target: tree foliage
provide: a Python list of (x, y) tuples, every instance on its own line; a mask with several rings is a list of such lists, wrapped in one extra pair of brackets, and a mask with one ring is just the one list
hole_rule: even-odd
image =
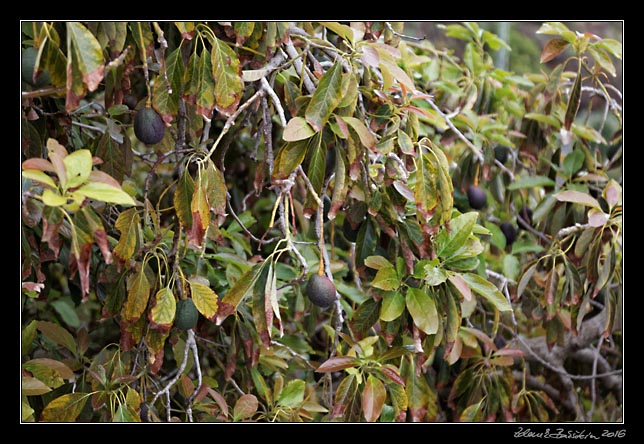
[[(271, 22), (23, 22), (22, 27), (22, 222), (21, 227), (22, 421), (226, 421), (403, 421), (619, 421), (622, 402), (622, 264), (621, 91), (611, 83), (621, 56), (621, 42), (569, 29), (564, 23), (544, 23), (538, 32), (550, 37), (541, 54), (542, 71), (519, 75), (495, 65), (494, 52), (511, 50), (507, 42), (475, 22), (444, 25), (444, 34), (462, 44), (462, 54), (404, 34), (404, 23)], [(155, 109), (166, 124), (163, 140), (153, 145), (142, 144), (133, 133), (134, 115), (146, 106)], [(329, 309), (316, 306), (305, 295), (306, 280), (317, 272), (333, 280), (339, 297)], [(200, 315), (195, 328), (176, 328), (177, 305), (190, 298)], [(477, 210), (469, 206), (466, 190), (472, 184), (484, 189), (487, 205)]]

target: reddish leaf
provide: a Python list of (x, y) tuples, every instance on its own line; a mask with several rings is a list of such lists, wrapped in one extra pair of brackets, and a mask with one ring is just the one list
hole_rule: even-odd
[(404, 387), (405, 383), (404, 379), (400, 376), (396, 370), (388, 366), (383, 366), (380, 370), (385, 376), (395, 383), (400, 385)]
[(383, 382), (373, 375), (369, 375), (362, 394), (362, 408), (364, 416), (367, 422), (375, 422), (381, 414), (386, 396), (386, 392)]
[(553, 59), (566, 49), (569, 44), (567, 40), (559, 38), (553, 38), (546, 44), (541, 54), (540, 63), (547, 63)]
[(320, 365), (316, 370), (316, 372), (334, 372), (342, 370), (348, 368), (353, 367), (359, 364), (359, 360), (357, 358), (349, 356), (337, 356), (329, 359)]

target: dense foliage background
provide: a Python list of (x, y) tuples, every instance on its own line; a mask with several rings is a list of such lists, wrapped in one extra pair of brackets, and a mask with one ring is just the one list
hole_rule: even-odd
[[(555, 22), (537, 24), (542, 44), (494, 23), (443, 23), (432, 28), (441, 38), (421, 37), (424, 24), (376, 22), (22, 22), (21, 365), (22, 422), (370, 421), (615, 422), (622, 421), (623, 303), (622, 280), (622, 144), (621, 41)], [(314, 273), (333, 279), (337, 299), (326, 309), (307, 298), (307, 281)], [(153, 108), (166, 126), (152, 130), (162, 140), (146, 145), (134, 131), (135, 116), (145, 108)], [(199, 312), (195, 327), (177, 307), (189, 298)]]

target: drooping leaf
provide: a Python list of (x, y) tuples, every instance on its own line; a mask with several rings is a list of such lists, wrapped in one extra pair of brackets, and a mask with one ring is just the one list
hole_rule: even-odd
[(266, 262), (262, 262), (247, 270), (238, 280), (233, 283), (232, 287), (228, 290), (219, 303), (215, 321), (217, 325), (221, 325), (225, 318), (234, 313), (238, 305), (254, 286), (262, 272)]
[(79, 22), (66, 22), (67, 42), (67, 90), (66, 111), (72, 111), (77, 107), (80, 101), (85, 95), (87, 91), (92, 92), (97, 89), (104, 76), (104, 60), (102, 47), (95, 37), (84, 25)]
[(211, 60), (212, 68), (212, 76), (214, 80), (214, 93), (217, 109), (225, 115), (230, 116), (236, 109), (241, 99), (244, 88), (240, 63), (239, 59), (233, 49), (224, 42), (213, 35), (210, 35), (212, 46)]
[(188, 228), (192, 226), (192, 215), (191, 204), (193, 197), (195, 187), (194, 180), (186, 168), (184, 172), (177, 182), (177, 186), (173, 198), (174, 205), (177, 216), (181, 224)]
[(152, 307), (150, 311), (150, 321), (155, 325), (156, 325), (170, 329), (175, 318), (176, 306), (176, 299), (172, 290), (169, 286), (165, 286), (157, 291), (153, 299)]
[(194, 279), (190, 279), (189, 282), (190, 290), (192, 299), (198, 311), (206, 318), (213, 321), (218, 307), (218, 295), (207, 285)]
[(376, 377), (372, 374), (370, 374), (367, 379), (365, 386), (362, 392), (362, 408), (364, 416), (367, 422), (375, 422), (381, 415), (386, 397), (386, 392), (385, 387), (381, 380)]
[(284, 180), (303, 162), (306, 155), (308, 144), (306, 139), (293, 142), (288, 142), (278, 151), (274, 161), (274, 167), (272, 176), (273, 180)]
[(566, 40), (561, 38), (553, 38), (547, 42), (541, 54), (540, 63), (546, 63), (552, 60), (556, 57), (567, 48), (570, 43)]
[(414, 324), (421, 330), (427, 334), (434, 334), (437, 332), (439, 324), (436, 304), (432, 296), (422, 289), (410, 287), (407, 290), (405, 298), (406, 302), (406, 306), (414, 321)]
[(356, 374), (350, 374), (340, 382), (336, 390), (334, 400), (333, 408), (331, 414), (332, 418), (342, 418), (350, 421), (355, 413), (354, 408), (360, 406), (355, 404), (360, 401), (358, 394), (358, 384)]
[(306, 120), (316, 132), (320, 131), (342, 99), (342, 64), (337, 60), (332, 67), (323, 75), (306, 109), (305, 116)]
[(145, 310), (147, 306), (150, 294), (151, 287), (143, 267), (140, 267), (139, 270), (129, 276), (127, 283), (128, 289), (128, 295), (124, 306), (123, 313), (126, 320), (132, 323), (138, 320)]
[(215, 85), (213, 75), (213, 69), (211, 55), (209, 49), (204, 49), (201, 55), (198, 59), (198, 64), (196, 67), (196, 72), (192, 74), (196, 79), (196, 95), (195, 99), (197, 107), (197, 112), (201, 115), (207, 118), (211, 118), (214, 109), (216, 105), (215, 90)]
[(163, 115), (176, 115), (179, 110), (179, 102), (181, 90), (185, 73), (185, 68), (182, 55), (182, 47), (178, 47), (169, 54), (164, 63), (165, 72), (155, 81), (152, 99), (153, 108)]
[(564, 125), (566, 130), (570, 130), (572, 123), (573, 123), (579, 109), (581, 102), (581, 85), (582, 81), (581, 70), (581, 63), (579, 63), (577, 75), (574, 83), (571, 89), (565, 115), (564, 121)]
[(436, 392), (431, 388), (422, 374), (417, 374), (414, 361), (407, 359), (404, 362), (405, 365), (401, 367), (401, 376), (406, 380), (405, 390), (411, 422), (423, 422), (435, 420), (438, 411), (437, 396)]
[(130, 208), (120, 213), (115, 223), (115, 227), (121, 234), (117, 244), (114, 249), (114, 253), (122, 260), (127, 260), (134, 256), (139, 239), (139, 233), (141, 220), (138, 212), (136, 208)]
[(188, 231), (188, 236), (190, 244), (200, 246), (204, 239), (205, 232), (210, 223), (210, 209), (207, 198), (206, 181), (205, 174), (200, 173), (196, 181), (191, 200), (190, 206), (192, 217), (192, 225)]

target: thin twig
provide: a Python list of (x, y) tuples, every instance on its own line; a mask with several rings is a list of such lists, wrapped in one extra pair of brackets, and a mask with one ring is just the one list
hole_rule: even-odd
[[(157, 392), (153, 399), (151, 403), (153, 405), (162, 394), (166, 394), (167, 398), (167, 419), (169, 423), (171, 419), (170, 412), (170, 407), (169, 392), (172, 387), (177, 383), (186, 367), (188, 359), (188, 354), (195, 344), (194, 332), (191, 328), (188, 332), (188, 338), (184, 350), (183, 358), (180, 364), (176, 374), (161, 391)], [(199, 367), (198, 362), (196, 367)]]
[(221, 132), (208, 153), (207, 153), (206, 157), (209, 158), (212, 156), (218, 145), (223, 137), (230, 129), (239, 115), (243, 112), (253, 103), (261, 97), (263, 97), (267, 92), (263, 89), (259, 89), (255, 94), (248, 99), (245, 103), (238, 107), (236, 111), (227, 119)]
[[(479, 148), (478, 148), (468, 139), (465, 136), (452, 122), (448, 115), (447, 115), (435, 104), (431, 98), (425, 96), (425, 99), (429, 104), (445, 121), (450, 128), (466, 145), (472, 152), (473, 154), (479, 162), (484, 162), (483, 156)], [(414, 93), (422, 94), (419, 92), (414, 90)]]

